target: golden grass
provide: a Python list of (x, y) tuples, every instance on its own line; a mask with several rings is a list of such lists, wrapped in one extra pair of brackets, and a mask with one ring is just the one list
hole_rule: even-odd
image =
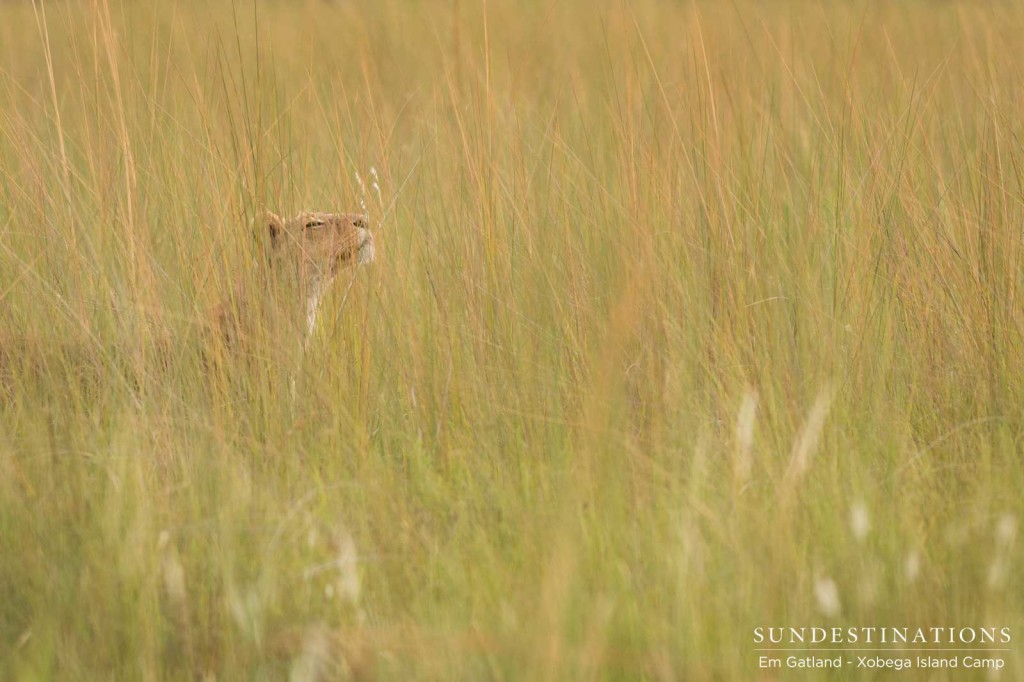
[[(71, 1), (0, 4), (0, 678), (47, 679), (749, 679), (758, 677), (751, 629), (759, 625), (1021, 626), (1020, 542), (1024, 357), (1023, 8), (1013, 3), (746, 2), (398, 2), (122, 3)], [(269, 328), (252, 356), (205, 363), (197, 328), (224, 290), (241, 276), (262, 289), (261, 248), (246, 226), (256, 211), (356, 210), (364, 204), (373, 221), (379, 260), (327, 300), (322, 328), (299, 366), (273, 352), (293, 342)], [(820, 679), (861, 679), (850, 669)], [(1024, 664), (1012, 650), (1009, 675)]]

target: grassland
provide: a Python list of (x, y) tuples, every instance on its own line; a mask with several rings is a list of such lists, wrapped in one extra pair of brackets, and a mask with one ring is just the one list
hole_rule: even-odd
[[(587, 2), (583, 0), (138, 3), (91, 2), (0, 3), (0, 678), (16, 680), (139, 679), (627, 680), (876, 679), (862, 671), (761, 674), (751, 630), (768, 625), (1006, 626), (1015, 630), (1002, 679), (1024, 679), (1024, 585), (1020, 577), (1024, 436), (1024, 5), (1006, 2)], [(329, 313), (298, 370), (272, 351), (294, 342), (267, 332), (257, 356), (205, 363), (196, 330), (222, 291), (241, 276), (259, 285), (261, 254), (247, 224), (257, 210), (356, 209), (364, 205), (373, 221), (380, 259), (327, 301)]]

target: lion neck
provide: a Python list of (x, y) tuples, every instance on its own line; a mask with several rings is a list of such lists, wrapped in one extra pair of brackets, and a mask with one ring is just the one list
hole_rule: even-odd
[(305, 294), (305, 307), (306, 315), (305, 336), (304, 338), (306, 344), (312, 337), (316, 327), (317, 318), (323, 297), (330, 286), (330, 282), (325, 282), (321, 280), (317, 280), (307, 287)]
[(301, 330), (303, 348), (307, 345), (316, 330), (319, 314), (323, 301), (330, 289), (335, 278), (329, 274), (316, 271), (299, 263), (279, 261), (272, 264), (271, 280), (269, 302), (278, 315), (283, 315)]

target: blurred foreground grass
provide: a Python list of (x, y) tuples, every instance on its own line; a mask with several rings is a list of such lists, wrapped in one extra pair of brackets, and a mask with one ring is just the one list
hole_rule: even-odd
[[(773, 625), (1024, 626), (1024, 584), (1020, 581), (1024, 406), (1024, 149), (1024, 6), (999, 2), (706, 3), (465, 0), (400, 2), (112, 3), (106, 1), (0, 5), (0, 677), (7, 679), (765, 679), (756, 668), (752, 628)], [(240, 277), (258, 281), (260, 253), (246, 224), (258, 208), (354, 210), (364, 204), (374, 224), (380, 260), (362, 271), (348, 297), (336, 290), (291, 396), (290, 372), (269, 350), (295, 341), (267, 336), (264, 355), (211, 369), (194, 350), (205, 311)], [(1015, 647), (1003, 679), (1021, 679), (1024, 657)], [(801, 679), (862, 679), (850, 669)]]

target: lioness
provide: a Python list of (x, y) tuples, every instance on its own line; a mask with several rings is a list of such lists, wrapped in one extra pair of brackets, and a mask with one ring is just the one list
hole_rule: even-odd
[(341, 272), (375, 260), (375, 245), (365, 215), (353, 213), (302, 212), (289, 219), (284, 219), (271, 212), (267, 212), (255, 222), (255, 229), (263, 234), (268, 243), (268, 276), (271, 280), (261, 292), (247, 292), (243, 286), (218, 307), (215, 315), (218, 332), (230, 346), (243, 339), (256, 320), (281, 322), (302, 327), (303, 346), (307, 343), (314, 330), (321, 301)]
[[(250, 273), (230, 295), (199, 321), (198, 327), (204, 340), (201, 354), (208, 366), (229, 355), (264, 361), (289, 363), (303, 354), (314, 331), (322, 299), (339, 276), (375, 259), (375, 245), (364, 214), (303, 212), (287, 220), (268, 211), (255, 222), (261, 243), (266, 245), (266, 267)], [(178, 354), (179, 336), (160, 327), (152, 331), (155, 354), (140, 353), (140, 348), (130, 342), (109, 348), (96, 341), (41, 339), (3, 333), (10, 323), (0, 324), (0, 405), (17, 392), (22, 377), (36, 377), (42, 372), (65, 372), (81, 380), (84, 387), (95, 389), (111, 378), (105, 368), (116, 365), (130, 384), (140, 384), (143, 375), (158, 368), (166, 369)], [(155, 358), (158, 365), (146, 365), (147, 358)]]

